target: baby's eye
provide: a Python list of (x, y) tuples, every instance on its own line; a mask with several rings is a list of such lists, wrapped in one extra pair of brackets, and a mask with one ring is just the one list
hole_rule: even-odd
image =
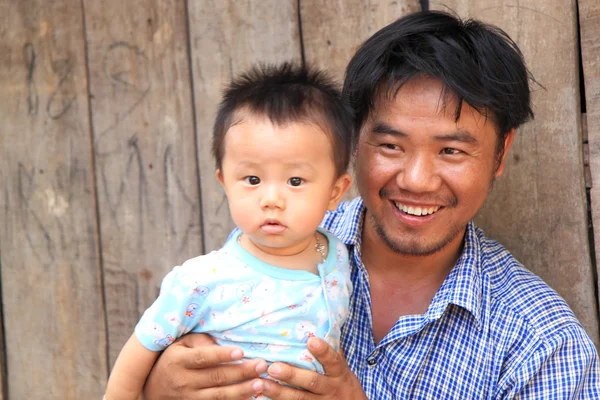
[(296, 187), (301, 185), (304, 181), (302, 178), (297, 177), (293, 177), (288, 180), (288, 184), (291, 186)]
[(258, 185), (260, 182), (260, 178), (256, 176), (248, 176), (244, 178), (244, 180), (245, 182), (251, 185)]

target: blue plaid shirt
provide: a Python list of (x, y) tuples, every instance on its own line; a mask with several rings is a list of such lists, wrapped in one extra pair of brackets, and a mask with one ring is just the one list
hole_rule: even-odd
[(467, 227), (463, 253), (435, 296), (425, 315), (404, 315), (376, 346), (372, 331), (370, 290), (367, 271), (361, 261), (360, 247), (364, 205), (359, 197), (351, 202), (342, 203), (337, 210), (326, 215), (322, 226), (338, 236), (348, 247), (351, 261), (354, 290), (350, 305), (350, 317), (343, 329), (342, 345), (348, 363), (361, 382), (368, 397), (376, 400), (395, 399), (600, 399), (600, 364), (595, 347), (563, 299), (539, 278), (527, 270), (500, 244), (487, 238), (472, 222)]

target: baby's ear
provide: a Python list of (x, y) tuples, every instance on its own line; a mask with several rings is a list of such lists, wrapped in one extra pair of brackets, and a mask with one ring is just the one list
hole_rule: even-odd
[(328, 206), (328, 210), (335, 211), (335, 210), (350, 187), (352, 182), (352, 178), (350, 174), (345, 173), (336, 179), (332, 188), (330, 199)]

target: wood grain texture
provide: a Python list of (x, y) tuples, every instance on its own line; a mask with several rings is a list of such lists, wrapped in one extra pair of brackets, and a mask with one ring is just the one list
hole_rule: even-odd
[(320, 0), (300, 0), (301, 10), (302, 38), (306, 63), (325, 69), (341, 82), (343, 78), (347, 64), (361, 44), (373, 34), (385, 26), (402, 16), (420, 10), (419, 0), (392, 1), (388, 0), (361, 0), (351, 1), (337, 0), (324, 2)]
[[(578, 0), (581, 44), (581, 56), (582, 56), (586, 104), (587, 136), (589, 147), (589, 165), (591, 177), (591, 188), (590, 192), (592, 211), (592, 219), (594, 230), (595, 252), (597, 260), (600, 255), (600, 3), (596, 0)], [(598, 260), (596, 264), (598, 269)]]
[[(7, 394), (8, 390), (6, 379), (7, 379), (6, 358), (5, 340), (3, 318), (3, 311), (1, 291), (1, 283), (0, 286), (0, 400), (8, 400)], [(1, 275), (2, 273), (2, 255), (0, 250), (0, 284), (2, 281)], [(1, 250), (1, 244), (0, 247)]]
[(25, 0), (21, 1), (0, 1), (0, 136), (0, 239), (3, 314), (10, 399), (91, 399), (101, 398), (107, 378), (106, 337), (98, 247), (97, 228), (88, 104), (84, 38), (81, 4), (75, 0)]
[[(518, 130), (511, 150), (505, 175), (497, 181), (477, 221), (488, 235), (500, 241), (528, 268), (540, 276), (563, 296), (572, 308), (597, 346), (599, 342), (597, 305), (595, 301), (592, 269), (590, 260), (580, 125), (576, 11), (574, 1), (551, 0), (530, 0), (525, 6), (514, 0), (454, 0), (442, 2), (463, 17), (474, 17), (499, 26), (509, 34), (521, 49), (533, 75), (547, 90), (534, 86), (533, 100), (536, 119)], [(438, 2), (431, 1), (431, 8), (448, 9)]]
[[(300, 0), (301, 9), (302, 39), (306, 63), (327, 71), (342, 84), (347, 64), (363, 42), (380, 29), (402, 16), (421, 9), (418, 0), (406, 0), (400, 1), (380, 0), (376, 1), (368, 0), (349, 1), (340, 0), (324, 2), (319, 0)], [(349, 200), (359, 195), (354, 184), (345, 198)]]
[(173, 266), (202, 253), (201, 217), (193, 122), (193, 113), (187, 39), (186, 1), (146, 0), (101, 2), (85, 0), (84, 4), (87, 33), (92, 113), (104, 275), (111, 367), (142, 313), (156, 298), (162, 278)]
[(202, 208), (205, 237), (205, 248), (207, 252), (221, 247), (234, 226), (229, 213), (226, 197), (215, 176), (214, 161), (210, 153), (212, 127), (223, 88), (233, 77), (257, 63), (275, 63), (285, 61), (300, 62), (301, 58), (297, 3), (295, 0), (208, 0), (188, 2), (194, 89), (196, 107), (198, 155), (201, 174)]

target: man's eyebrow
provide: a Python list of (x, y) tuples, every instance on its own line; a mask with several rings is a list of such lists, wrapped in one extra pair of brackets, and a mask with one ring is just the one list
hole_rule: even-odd
[(466, 143), (471, 144), (477, 144), (478, 142), (477, 138), (476, 138), (467, 131), (460, 130), (455, 132), (441, 135), (436, 135), (434, 138), (439, 141), (454, 141)]
[(389, 134), (404, 137), (408, 137), (408, 135), (384, 123), (380, 122), (377, 122), (373, 127), (372, 132), (376, 134)]
[[(458, 131), (445, 134), (433, 136), (436, 141), (454, 141), (466, 143), (471, 144), (477, 144), (478, 142), (477, 138), (473, 136), (470, 132), (463, 130), (458, 130)], [(382, 122), (379, 122), (374, 125), (372, 130), (374, 134), (387, 135), (393, 135), (401, 137), (408, 137), (409, 135)]]

